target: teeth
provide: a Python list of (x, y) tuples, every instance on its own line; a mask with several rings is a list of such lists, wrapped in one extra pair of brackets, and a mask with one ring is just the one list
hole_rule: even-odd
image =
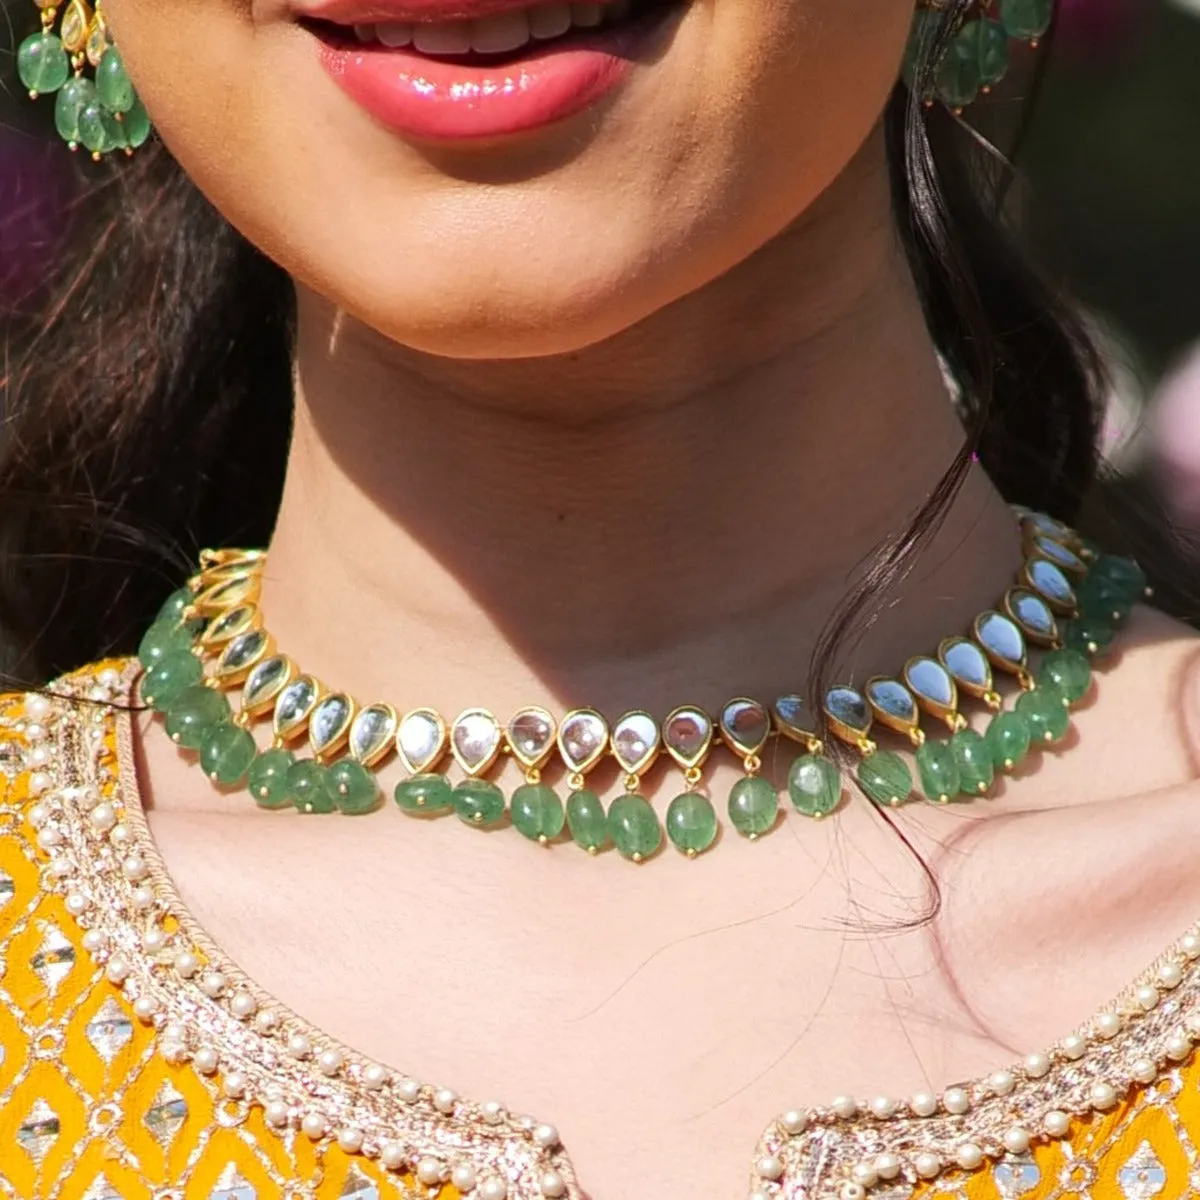
[(590, 29), (623, 18), (628, 12), (633, 0), (611, 0), (607, 3), (544, 3), (469, 21), (425, 22), (395, 22), (354, 25), (353, 32), (360, 43), (379, 43), (391, 49), (411, 45), (419, 52), (431, 55), (457, 55), (469, 52), (500, 54), (519, 49), (531, 40), (547, 40), (562, 36), (574, 28)]

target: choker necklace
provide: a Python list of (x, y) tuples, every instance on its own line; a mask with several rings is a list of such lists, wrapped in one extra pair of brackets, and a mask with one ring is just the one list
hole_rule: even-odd
[[(196, 754), (206, 774), (220, 787), (246, 786), (261, 808), (360, 814), (376, 810), (382, 798), (373, 768), (395, 753), (409, 773), (393, 793), (399, 808), (419, 818), (454, 812), (468, 825), (490, 829), (506, 822), (541, 845), (570, 840), (594, 855), (611, 844), (626, 858), (640, 863), (658, 852), (665, 839), (690, 858), (715, 844), (721, 823), (703, 784), (705, 763), (718, 747), (736, 755), (744, 772), (727, 796), (728, 823), (752, 841), (776, 827), (782, 813), (777, 789), (762, 773), (764, 749), (773, 737), (798, 748), (785, 783), (793, 808), (807, 817), (824, 818), (842, 803), (842, 773), (824, 748), (829, 735), (857, 752), (856, 784), (877, 806), (898, 807), (919, 795), (906, 758), (873, 740), (874, 731), (909, 746), (924, 799), (939, 804), (989, 793), (997, 772), (1011, 772), (1035, 746), (1059, 744), (1069, 731), (1071, 709), (1091, 688), (1093, 659), (1110, 649), (1116, 629), (1149, 589), (1136, 561), (1103, 553), (1068, 526), (1043, 514), (1017, 509), (1025, 555), (1017, 579), (995, 608), (977, 615), (966, 635), (948, 636), (933, 653), (911, 657), (896, 677), (873, 677), (860, 689), (842, 684), (827, 691), (817, 719), (799, 694), (779, 697), (770, 706), (745, 696), (728, 701), (715, 719), (698, 706), (681, 705), (660, 723), (644, 709), (627, 713), (611, 724), (593, 708), (575, 708), (558, 719), (541, 706), (524, 707), (504, 725), (485, 708), (468, 708), (450, 723), (430, 707), (402, 712), (386, 702), (361, 706), (345, 692), (331, 690), (277, 649), (259, 608), (266, 554), (256, 550), (205, 550), (194, 578), (170, 597), (140, 644), (141, 698), (159, 712), (174, 743)], [(642, 781), (664, 750), (681, 772), (682, 786), (661, 821), (642, 791)], [(620, 767), (624, 791), (607, 806), (587, 778), (606, 758)], [(486, 776), (502, 754), (512, 755), (526, 780), (509, 798)], [(964, 696), (992, 713), (984, 733), (971, 729), (959, 705)], [(542, 773), (557, 758), (571, 788), (565, 804)], [(1007, 708), (995, 682), (997, 673), (1017, 682), (1015, 701)], [(261, 751), (251, 727), (269, 716), (273, 743)], [(436, 769), (449, 755), (462, 773), (457, 784)], [(945, 727), (946, 737), (927, 737), (922, 719)], [(236, 714), (226, 693), (241, 689)], [(298, 757), (292, 748), (304, 741), (310, 754)]]

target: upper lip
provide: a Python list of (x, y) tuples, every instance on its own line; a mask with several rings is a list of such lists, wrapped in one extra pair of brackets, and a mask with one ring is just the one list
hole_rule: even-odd
[[(303, 0), (295, 6), (296, 15), (304, 19), (325, 21), (346, 26), (391, 23), (439, 22), (474, 19), (533, 6), (528, 0)], [(603, 4), (611, 0), (598, 0)]]

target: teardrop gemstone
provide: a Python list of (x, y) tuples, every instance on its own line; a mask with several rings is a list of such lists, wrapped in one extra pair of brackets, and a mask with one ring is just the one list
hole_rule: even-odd
[(576, 709), (564, 716), (557, 739), (559, 751), (569, 772), (583, 776), (596, 765), (605, 753), (608, 743), (608, 726), (602, 715), (592, 709)]
[(219, 616), (227, 610), (245, 604), (256, 604), (259, 600), (262, 582), (261, 576), (257, 572), (235, 575), (230, 578), (218, 581), (198, 594), (193, 603), (198, 614), (202, 616)]
[(1024, 637), (1019, 627), (1008, 617), (993, 610), (979, 616), (975, 621), (974, 630), (975, 638), (994, 666), (1013, 673), (1023, 670), (1028, 656)]
[(804, 697), (794, 694), (777, 697), (772, 707), (775, 726), (783, 736), (806, 745), (816, 739), (816, 721)]
[[(99, 67), (105, 57), (110, 45), (106, 25), (103, 19), (97, 14), (93, 19), (88, 35), (85, 53), (88, 61), (93, 68)], [(126, 108), (115, 108), (105, 100), (106, 105), (113, 111), (127, 111)]]
[(633, 711), (622, 716), (613, 727), (611, 738), (613, 756), (627, 775), (640, 776), (650, 767), (657, 755), (661, 744), (658, 726), (651, 715), (644, 711)]
[(909, 661), (904, 668), (904, 678), (905, 682), (923, 708), (933, 716), (943, 718), (957, 710), (957, 689), (953, 677), (942, 663), (928, 656), (920, 656)]
[(939, 658), (957, 685), (969, 694), (979, 698), (993, 690), (993, 675), (990, 663), (979, 646), (965, 638), (955, 637), (944, 640), (939, 649)]
[(444, 755), (447, 743), (447, 731), (445, 723), (439, 714), (431, 709), (425, 708), (409, 712), (400, 723), (396, 738), (397, 752), (407, 771), (413, 776), (426, 774)]
[(383, 759), (391, 749), (399, 722), (396, 710), (390, 705), (377, 702), (360, 711), (350, 727), (349, 740), (349, 750), (352, 757), (364, 766), (371, 767)]
[(322, 698), (314, 708), (309, 719), (309, 742), (314, 756), (319, 759), (326, 757), (339, 748), (347, 736), (355, 715), (355, 705), (352, 699), (343, 693), (334, 693)]
[(451, 733), (451, 748), (455, 759), (463, 770), (471, 777), (480, 776), (491, 766), (501, 749), (502, 735), (498, 721), (489, 711), (482, 709), (468, 709), (455, 720)]
[(60, 33), (63, 44), (70, 53), (79, 54), (85, 51), (90, 21), (90, 14), (84, 0), (70, 0), (62, 22)]
[(263, 712), (272, 705), (278, 695), (296, 675), (296, 665), (286, 655), (275, 655), (261, 661), (253, 667), (243, 687), (241, 705), (243, 711), (255, 716)]
[(1064, 524), (1045, 514), (1029, 512), (1023, 515), (1021, 521), (1022, 528), (1033, 537), (1045, 537), (1053, 539), (1064, 545), (1069, 545), (1073, 543), (1076, 537), (1075, 532)]
[(301, 675), (282, 690), (276, 700), (273, 723), (275, 735), (285, 741), (301, 734), (320, 697), (321, 689), (317, 680), (309, 675)]
[(1068, 614), (1074, 611), (1078, 606), (1078, 599), (1076, 591), (1061, 568), (1048, 560), (1037, 558), (1028, 562), (1024, 572), (1025, 581), (1036, 591), (1059, 613)]
[(207, 647), (215, 647), (223, 645), (242, 634), (254, 628), (256, 623), (261, 621), (257, 608), (253, 604), (240, 605), (216, 618), (204, 631), (200, 638), (201, 644)]
[(1005, 609), (1028, 639), (1039, 645), (1050, 645), (1057, 642), (1059, 634), (1055, 618), (1047, 602), (1033, 591), (1023, 588), (1013, 588), (1005, 595)]
[(824, 702), (824, 710), (834, 732), (841, 738), (855, 744), (867, 736), (873, 723), (871, 710), (865, 698), (857, 690), (847, 687), (835, 687), (827, 693)]
[(1044, 537), (1036, 537), (1032, 548), (1040, 555), (1057, 565), (1067, 573), (1081, 577), (1087, 573), (1087, 564), (1073, 551), (1052, 538)]
[(879, 677), (869, 680), (865, 689), (866, 697), (876, 717), (887, 726), (906, 733), (920, 722), (915, 699), (907, 687), (893, 679)]
[(710, 752), (714, 733), (713, 721), (702, 709), (692, 706), (684, 706), (674, 710), (665, 720), (663, 726), (663, 742), (672, 759), (686, 771), (700, 768)]
[(764, 706), (752, 699), (742, 697), (730, 701), (724, 706), (720, 718), (720, 729), (725, 742), (742, 758), (756, 757), (765, 745), (771, 731), (771, 721)]
[(215, 667), (215, 676), (219, 681), (228, 682), (235, 680), (245, 672), (249, 671), (270, 649), (270, 635), (264, 630), (260, 629), (241, 635), (230, 642), (222, 653)]
[(554, 718), (548, 711), (539, 707), (528, 707), (515, 714), (509, 721), (506, 733), (508, 744), (515, 759), (527, 770), (535, 770), (541, 766), (554, 749), (556, 730)]

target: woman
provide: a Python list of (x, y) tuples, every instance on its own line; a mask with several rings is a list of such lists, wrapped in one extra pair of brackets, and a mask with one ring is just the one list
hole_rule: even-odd
[[(106, 1), (95, 93), (67, 92), (59, 128), (98, 154), (145, 135), (126, 67), (166, 147), (101, 166), (70, 261), (7, 383), (5, 614), (19, 672), (39, 682), (92, 658), (97, 664), (6, 702), (0, 1180), (17, 1197), (734, 1197), (757, 1197), (1177, 1195), (1195, 1186), (1197, 987), (1195, 638), (1136, 600), (1141, 573), (1014, 501), (1069, 519), (1095, 468), (1092, 373), (1074, 324), (1008, 247), (955, 114), (1040, 27), (1036, 4), (981, 13), (965, 0), (921, 13), (909, 87), (896, 82), (913, 17), (908, 0), (703, 0), (529, 9), (410, 0)], [(45, 11), (49, 35), (74, 40), (87, 13)]]

